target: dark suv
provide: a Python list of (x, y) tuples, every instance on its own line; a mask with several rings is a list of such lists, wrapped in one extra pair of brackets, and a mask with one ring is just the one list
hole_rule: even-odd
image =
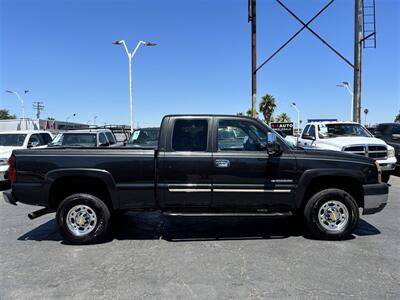
[(400, 166), (400, 123), (383, 123), (377, 125), (375, 131), (375, 136), (385, 141), (387, 144), (392, 146), (395, 150), (395, 155), (397, 159), (397, 168), (399, 168)]

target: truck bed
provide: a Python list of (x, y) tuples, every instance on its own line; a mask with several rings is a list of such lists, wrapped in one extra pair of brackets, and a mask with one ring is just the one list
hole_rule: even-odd
[[(155, 150), (136, 149), (128, 148), (106, 148), (102, 149), (96, 148), (49, 148), (45, 149), (16, 151), (15, 155), (18, 162), (18, 182), (13, 185), (13, 190), (18, 190), (20, 195), (32, 199), (32, 204), (40, 205), (42, 200), (45, 204), (49, 199), (44, 199), (40, 196), (48, 193), (43, 193), (49, 183), (55, 181), (61, 174), (64, 178), (67, 172), (72, 177), (86, 176), (93, 173), (93, 176), (99, 176), (104, 177), (114, 195), (112, 195), (115, 202), (122, 208), (126, 205), (132, 207), (132, 201), (139, 207), (154, 207), (155, 162)], [(135, 190), (135, 199), (131, 199), (128, 195), (132, 195), (132, 190)], [(29, 191), (30, 195), (24, 195), (24, 190)], [(26, 185), (31, 188), (25, 189)]]

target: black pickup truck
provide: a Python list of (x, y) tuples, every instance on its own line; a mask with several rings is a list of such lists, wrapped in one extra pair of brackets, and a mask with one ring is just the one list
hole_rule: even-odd
[(66, 149), (16, 150), (10, 158), (8, 175), (12, 183), (12, 190), (4, 193), (6, 201), (12, 204), (19, 202), (46, 207), (31, 214), (31, 219), (55, 210), (58, 225), (65, 239), (73, 243), (83, 244), (97, 242), (103, 239), (109, 231), (111, 221), (124, 211), (158, 211), (164, 214), (187, 216), (243, 216), (284, 217), (294, 215), (300, 216), (299, 220), (305, 220), (309, 230), (319, 239), (341, 239), (352, 233), (359, 218), (359, 207), (368, 215), (383, 210), (388, 198), (388, 186), (381, 182), (379, 165), (371, 158), (339, 152), (299, 149), (289, 144), (261, 121), (249, 117), (216, 115), (169, 115), (162, 119), (157, 149), (108, 148), (104, 149)]

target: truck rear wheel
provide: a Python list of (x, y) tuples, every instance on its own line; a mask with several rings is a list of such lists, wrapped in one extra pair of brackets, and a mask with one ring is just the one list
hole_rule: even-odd
[(79, 193), (71, 195), (64, 199), (58, 207), (56, 215), (57, 222), (61, 232), (65, 239), (74, 244), (90, 244), (102, 241), (107, 235), (110, 225), (110, 212), (106, 204), (102, 200), (95, 196), (88, 194)]
[(339, 240), (345, 238), (351, 234), (356, 226), (359, 219), (359, 212), (357, 204), (353, 197), (345, 191), (338, 189), (327, 189), (317, 193), (311, 197), (305, 207), (304, 213), (309, 231), (317, 238), (331, 240)]

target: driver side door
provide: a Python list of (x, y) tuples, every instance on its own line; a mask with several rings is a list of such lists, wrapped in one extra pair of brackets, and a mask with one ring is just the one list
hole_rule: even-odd
[(266, 149), (267, 130), (254, 120), (248, 119), (239, 119), (217, 118), (215, 121), (214, 147), (213, 156), (213, 170), (212, 174), (213, 190), (213, 208), (232, 212), (236, 210), (241, 211), (257, 211), (268, 208), (280, 203), (276, 197), (279, 192), (290, 192), (290, 190), (284, 189), (277, 191), (276, 186), (276, 179), (280, 177), (282, 172), (280, 168), (281, 162), (280, 156), (269, 155)]

